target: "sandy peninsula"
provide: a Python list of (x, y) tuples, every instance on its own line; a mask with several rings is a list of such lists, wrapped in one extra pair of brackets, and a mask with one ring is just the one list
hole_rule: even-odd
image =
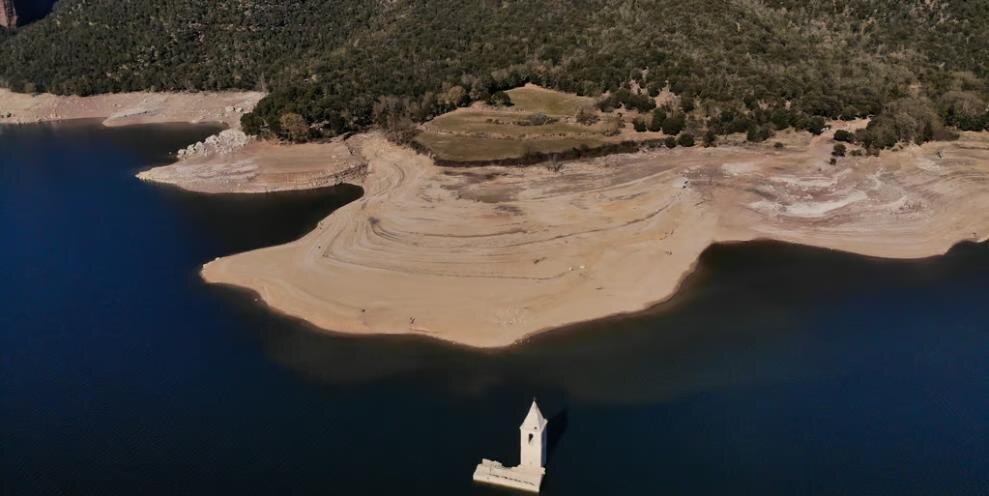
[(711, 243), (773, 239), (882, 257), (911, 258), (939, 255), (961, 240), (986, 240), (989, 224), (989, 134), (965, 133), (959, 141), (930, 143), (872, 157), (847, 157), (829, 165), (832, 137), (793, 133), (782, 137), (785, 149), (762, 145), (646, 151), (566, 164), (563, 169), (492, 167), (462, 169), (437, 167), (429, 158), (392, 144), (377, 134), (357, 136), (347, 142), (369, 167), (363, 183), (365, 196), (327, 216), (314, 231), (295, 242), (214, 260), (202, 268), (204, 280), (252, 289), (273, 308), (329, 330), (360, 334), (413, 333), (477, 347), (498, 347), (515, 343), (534, 333), (590, 319), (641, 310), (673, 295), (700, 255)]
[(141, 180), (170, 184), (192, 191), (211, 193), (256, 193), (321, 188), (346, 182), (359, 183), (366, 165), (355, 156), (342, 140), (326, 143), (287, 146), (278, 143), (253, 140), (239, 130), (242, 115), (252, 110), (265, 94), (260, 92), (134, 93), (108, 94), (85, 97), (16, 93), (0, 87), (0, 124), (21, 124), (82, 119), (101, 119), (104, 126), (164, 123), (222, 123), (229, 129), (179, 152), (176, 163), (138, 173)]
[(186, 190), (207, 193), (262, 193), (323, 188), (343, 183), (360, 184), (367, 165), (343, 140), (321, 143), (290, 145), (251, 139), (238, 130), (228, 130), (179, 152), (179, 161), (170, 165), (153, 168), (136, 175), (142, 180), (175, 185)]
[(85, 97), (16, 93), (0, 87), (0, 124), (7, 123), (21, 124), (79, 119), (102, 119), (105, 126), (120, 126), (134, 124), (220, 122), (232, 128), (239, 128), (241, 115), (250, 111), (265, 94), (260, 92), (226, 92), (160, 93), (144, 92), (94, 95)]

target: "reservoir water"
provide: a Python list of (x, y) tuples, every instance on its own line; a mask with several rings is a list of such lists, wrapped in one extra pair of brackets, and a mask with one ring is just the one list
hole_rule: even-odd
[(650, 494), (663, 495), (989, 495), (989, 245), (961, 245), (942, 257), (913, 261), (887, 261), (771, 242), (712, 247), (678, 297), (647, 312), (547, 333), (504, 351), (477, 351), (417, 338), (356, 338), (325, 333), (267, 310), (248, 292), (202, 284), (197, 268), (215, 257), (298, 238), (334, 209), (360, 196), (359, 187), (341, 187), (315, 192), (253, 196), (205, 196), (140, 182), (132, 175), (147, 166), (168, 161), (170, 152), (216, 131), (208, 126), (167, 125), (105, 129), (93, 123), (0, 127), (0, 493), (14, 495), (215, 494), (509, 494), (472, 484), (470, 475), (481, 456), (516, 463), (519, 423), (534, 395), (551, 421), (549, 470), (544, 495)]

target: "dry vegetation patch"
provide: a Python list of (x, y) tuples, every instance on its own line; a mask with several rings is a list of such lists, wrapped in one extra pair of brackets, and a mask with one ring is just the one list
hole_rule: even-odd
[[(512, 106), (499, 107), (477, 104), (467, 108), (460, 108), (437, 117), (422, 125), (416, 142), (431, 152), (439, 161), (477, 163), (518, 159), (531, 162), (548, 154), (590, 152), (608, 145), (616, 145), (630, 141), (656, 139), (655, 133), (633, 133), (627, 124), (628, 118), (616, 113), (601, 113), (594, 108), (593, 99), (552, 90), (530, 84), (507, 92), (512, 100)], [(577, 116), (582, 113), (595, 117), (583, 122)]]
[(527, 112), (539, 112), (549, 115), (557, 115), (574, 116), (582, 109), (593, 109), (595, 101), (591, 98), (548, 89), (532, 84), (528, 84), (524, 86), (506, 91), (516, 109)]

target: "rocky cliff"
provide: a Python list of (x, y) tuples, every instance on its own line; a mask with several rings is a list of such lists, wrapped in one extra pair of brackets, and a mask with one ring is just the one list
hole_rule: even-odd
[(0, 26), (5, 27), (15, 27), (18, 22), (18, 15), (13, 0), (0, 0)]

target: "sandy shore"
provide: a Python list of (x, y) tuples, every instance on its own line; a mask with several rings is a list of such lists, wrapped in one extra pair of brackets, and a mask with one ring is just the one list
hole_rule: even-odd
[(219, 147), (207, 143), (199, 144), (199, 149), (184, 155), (174, 164), (141, 172), (137, 175), (142, 180), (171, 184), (193, 191), (211, 193), (258, 193), (327, 187), (345, 182), (359, 183), (365, 169), (364, 163), (341, 141), (328, 143), (286, 146), (271, 142), (249, 140), (239, 129), (242, 115), (252, 110), (264, 94), (259, 92), (131, 93), (97, 95), (88, 97), (21, 94), (0, 88), (0, 122), (17, 124), (60, 121), (75, 119), (102, 119), (105, 126), (183, 122), (184, 123), (216, 122), (224, 124), (230, 129), (210, 139), (229, 137), (230, 133), (241, 138), (234, 145), (221, 141)]
[(359, 184), (366, 170), (366, 165), (341, 139), (328, 143), (293, 145), (286, 145), (265, 141), (252, 141), (229, 150), (199, 152), (188, 155), (171, 165), (158, 167), (140, 173), (136, 176), (143, 180), (176, 185), (186, 190), (209, 193), (261, 193), (282, 191), (312, 189), (337, 185), (345, 182)]
[(0, 123), (26, 123), (49, 122), (74, 119), (104, 119), (104, 125), (115, 126), (138, 124), (185, 122), (191, 123), (210, 122), (221, 122), (232, 128), (239, 128), (241, 115), (251, 110), (265, 94), (259, 92), (135, 93), (108, 94), (85, 97), (44, 94), (33, 95), (13, 92), (0, 87)]
[(328, 216), (314, 231), (296, 242), (218, 259), (205, 265), (201, 273), (208, 282), (231, 284), (255, 290), (270, 306), (326, 329), (352, 333), (414, 333), (479, 347), (496, 347), (512, 344), (535, 332), (605, 316), (641, 310), (672, 295), (704, 249), (713, 243), (768, 238), (883, 257), (908, 258), (939, 255), (961, 240), (984, 240), (989, 228), (989, 134), (965, 134), (960, 142), (932, 143), (873, 158), (845, 158), (830, 166), (831, 138), (794, 134), (780, 138), (788, 144), (782, 151), (766, 146), (677, 149), (617, 155), (565, 166), (559, 173), (541, 167), (452, 169), (437, 168), (429, 159), (392, 144), (375, 134), (349, 140), (369, 164), (364, 197)]

